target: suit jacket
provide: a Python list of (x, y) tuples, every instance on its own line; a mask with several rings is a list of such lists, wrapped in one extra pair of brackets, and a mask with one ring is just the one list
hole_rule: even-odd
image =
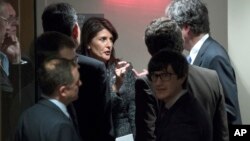
[(241, 124), (241, 118), (238, 100), (237, 87), (235, 75), (233, 67), (231, 65), (229, 57), (226, 51), (220, 44), (210, 37), (204, 42), (204, 43), (198, 53), (194, 61), (193, 65), (195, 65), (206, 68), (211, 69), (216, 71), (218, 75), (223, 88), (225, 98), (226, 106), (228, 121), (229, 124)]
[(109, 81), (106, 75), (106, 69), (104, 63), (89, 57), (81, 55), (78, 55), (78, 63), (80, 66), (79, 70), (80, 74), (80, 78), (83, 84), (79, 89), (79, 98), (74, 103), (75, 108), (78, 121), (80, 134), (84, 141), (99, 141), (101, 140), (112, 141), (114, 140), (111, 111), (111, 105), (110, 96), (108, 90), (108, 85)]
[(207, 113), (203, 107), (197, 100), (194, 96), (187, 92), (185, 94), (178, 99), (170, 109), (166, 109), (163, 102), (157, 119), (156, 126), (156, 141), (212, 141), (212, 127), (211, 122)]
[(1, 79), (0, 84), (1, 88), (0, 86), (0, 92), (3, 93), (12, 93), (13, 91), (13, 87), (7, 75), (4, 70), (3, 70), (1, 66), (0, 67), (0, 81)]
[(1, 103), (2, 105), (1, 110), (4, 114), (2, 117), (2, 126), (3, 130), (2, 139), (5, 140), (13, 140), (13, 138), (17, 124), (18, 119), (23, 111), (34, 104), (35, 102), (35, 91), (34, 87), (30, 87), (31, 84), (34, 77), (34, 72), (32, 64), (29, 58), (22, 57), (22, 60), (24, 60), (27, 62), (24, 64), (9, 64), (9, 72), (8, 70), (9, 74), (8, 77), (5, 72), (3, 72), (1, 67), (1, 74), (2, 76), (0, 81), (1, 85), (0, 92), (1, 90), (3, 94), (1, 98)]
[[(4, 72), (1, 66), (1, 85), (4, 91), (8, 91), (9, 93), (14, 94), (19, 93), (21, 90), (22, 89), (32, 82), (34, 77), (34, 69), (32, 64), (28, 57), (22, 57), (22, 61), (23, 60), (27, 62), (24, 64), (9, 64), (8, 67), (9, 75), (7, 75), (5, 71)], [(7, 63), (9, 63), (8, 61)]]
[[(217, 75), (215, 71), (214, 71), (199, 67), (190, 65), (189, 67), (188, 80), (188, 88), (190, 92), (194, 94), (197, 99), (206, 110), (210, 118), (209, 118), (213, 125), (213, 135), (214, 141), (228, 141), (229, 139), (227, 121), (223, 92)], [(152, 90), (150, 81), (145, 76), (144, 78), (140, 78), (136, 80), (135, 86), (136, 92), (136, 141), (155, 141), (155, 122), (157, 118), (157, 113), (159, 109), (158, 101), (157, 101)]]
[(30, 59), (26, 56), (22, 56), (22, 60), (26, 62), (23, 64), (10, 64), (9, 67), (9, 77), (14, 88), (15, 93), (21, 92), (20, 91), (34, 80), (34, 75), (35, 73), (33, 65)]
[(15, 141), (80, 141), (80, 137), (77, 133), (71, 120), (53, 103), (48, 100), (42, 100), (24, 112), (20, 118), (15, 137)]

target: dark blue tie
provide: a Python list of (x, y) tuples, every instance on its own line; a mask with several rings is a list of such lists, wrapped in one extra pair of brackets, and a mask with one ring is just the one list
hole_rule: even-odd
[(187, 60), (189, 64), (191, 64), (192, 60), (191, 56), (187, 56)]

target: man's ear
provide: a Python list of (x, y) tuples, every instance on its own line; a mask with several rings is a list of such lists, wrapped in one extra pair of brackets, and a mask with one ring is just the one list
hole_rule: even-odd
[(192, 35), (192, 32), (189, 25), (183, 25), (182, 30), (184, 30), (187, 35)]
[(65, 97), (66, 95), (66, 91), (67, 87), (63, 85), (64, 86), (60, 86), (58, 92), (59, 90), (59, 94), (61, 97)]
[(77, 23), (75, 23), (73, 27), (72, 35), (71, 35), (74, 40), (77, 40), (79, 35), (79, 27)]
[(187, 34), (190, 30), (190, 27), (189, 26), (185, 24), (185, 25), (182, 26), (182, 30), (184, 30)]

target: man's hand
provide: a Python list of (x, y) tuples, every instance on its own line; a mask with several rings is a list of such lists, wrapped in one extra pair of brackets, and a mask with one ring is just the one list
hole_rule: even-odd
[(140, 72), (138, 72), (134, 69), (132, 69), (132, 70), (137, 78), (143, 76), (147, 75), (148, 73), (149, 72), (145, 69), (143, 69), (143, 71), (139, 73)]
[(9, 60), (12, 64), (19, 64), (21, 61), (21, 53), (20, 44), (17, 37), (16, 36), (12, 34), (10, 35), (11, 34), (6, 34), (5, 37), (4, 41), (1, 48), (0, 49), (2, 52), (6, 54)]

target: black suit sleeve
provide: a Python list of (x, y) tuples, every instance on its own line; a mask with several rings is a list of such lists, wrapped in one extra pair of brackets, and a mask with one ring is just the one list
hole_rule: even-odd
[(146, 78), (144, 79), (141, 78), (137, 79), (135, 83), (136, 99), (136, 115), (135, 119), (136, 123), (136, 141), (153, 141), (156, 139), (155, 132), (155, 126), (157, 110), (157, 102), (149, 85), (147, 82)]
[(26, 86), (32, 82), (34, 78), (34, 68), (32, 63), (30, 59), (26, 57), (22, 57), (22, 60), (26, 62), (23, 64), (11, 64), (9, 69), (10, 73), (9, 77), (11, 82), (13, 85), (14, 91), (17, 92), (19, 91)]
[(110, 141), (114, 140), (113, 137), (112, 121), (111, 110), (111, 104), (108, 86), (109, 86), (108, 82), (109, 82), (107, 77), (105, 65), (101, 62), (96, 60), (95, 59), (80, 55), (78, 58), (78, 63), (80, 66), (79, 73), (80, 71), (80, 77), (83, 84), (79, 89), (79, 96), (78, 100), (74, 101), (74, 105), (76, 110), (79, 126), (80, 135), (84, 138), (82, 139), (95, 141), (100, 140), (105, 140)]
[(100, 87), (100, 92), (98, 93), (102, 94), (104, 93), (103, 97), (102, 95), (103, 102), (102, 100), (104, 107), (103, 106), (104, 110), (103, 108), (104, 113), (103, 114), (104, 116), (103, 125), (104, 123), (103, 128), (104, 133), (103, 135), (104, 139), (110, 141), (114, 140), (114, 135), (112, 119), (111, 102), (111, 96), (109, 92), (109, 80), (106, 74), (106, 70), (104, 65), (100, 65), (102, 66), (99, 66), (100, 77), (99, 78), (99, 82), (101, 82)]

